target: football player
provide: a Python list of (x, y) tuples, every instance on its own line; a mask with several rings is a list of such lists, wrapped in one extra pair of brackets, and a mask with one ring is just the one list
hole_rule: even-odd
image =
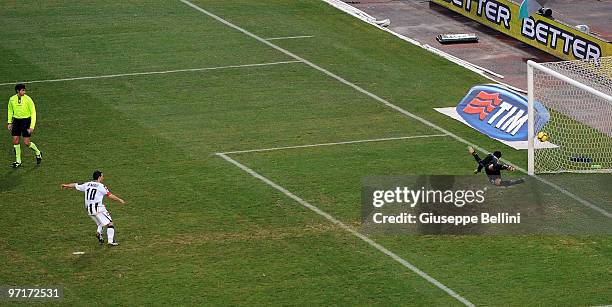
[(501, 175), (502, 170), (514, 171), (515, 170), (513, 166), (501, 163), (499, 159), (501, 158), (502, 154), (500, 151), (496, 151), (487, 155), (484, 159), (481, 159), (476, 152), (472, 146), (468, 146), (468, 151), (474, 158), (478, 164), (478, 168), (473, 172), (476, 174), (481, 172), (483, 167), (491, 183), (497, 186), (509, 186), (522, 183), (524, 182), (524, 179), (510, 180), (502, 180)]

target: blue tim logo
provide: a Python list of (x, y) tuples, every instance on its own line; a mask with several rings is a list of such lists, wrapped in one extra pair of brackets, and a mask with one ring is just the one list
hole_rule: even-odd
[[(472, 88), (455, 109), (465, 121), (471, 126), (482, 133), (491, 137), (508, 141), (527, 141), (528, 129), (527, 123), (528, 117), (528, 100), (523, 96), (507, 89), (498, 86), (490, 85), (480, 85)], [(546, 123), (549, 119), (550, 115), (544, 106), (537, 102), (534, 104), (535, 116), (535, 131), (539, 131)]]

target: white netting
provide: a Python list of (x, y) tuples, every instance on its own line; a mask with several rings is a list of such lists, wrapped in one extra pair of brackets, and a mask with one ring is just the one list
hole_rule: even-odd
[(582, 172), (612, 172), (612, 98), (612, 57), (605, 57), (598, 60), (543, 63), (543, 66), (581, 83), (604, 94), (597, 95), (590, 91), (571, 84), (540, 69), (534, 67), (533, 82), (534, 101), (539, 101), (550, 112), (550, 121), (540, 130), (548, 134), (550, 142), (559, 147), (553, 148), (540, 148), (536, 145), (534, 160), (535, 173)]

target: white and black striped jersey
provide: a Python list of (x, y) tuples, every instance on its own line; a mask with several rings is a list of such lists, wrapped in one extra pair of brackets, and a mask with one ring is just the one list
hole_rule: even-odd
[(107, 187), (101, 183), (94, 181), (81, 184), (76, 184), (75, 187), (76, 189), (85, 193), (85, 209), (89, 215), (95, 215), (100, 212), (105, 212), (107, 211), (103, 202), (103, 197), (111, 194)]

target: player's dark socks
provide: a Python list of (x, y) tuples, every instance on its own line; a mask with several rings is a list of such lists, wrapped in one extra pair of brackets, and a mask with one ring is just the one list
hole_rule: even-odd
[(475, 161), (478, 163), (478, 167), (474, 172), (474, 174), (480, 173), (482, 169), (484, 166), (482, 163), (482, 161), (475, 150), (470, 146), (468, 146), (468, 150), (470, 154), (474, 157)]
[(475, 151), (472, 155), (476, 161), (476, 162), (480, 163), (481, 161), (481, 160), (477, 153)]
[(474, 172), (474, 174), (480, 173), (482, 170), (484, 166), (482, 163), (482, 160), (481, 160), (476, 152), (475, 152), (472, 154), (478, 164), (478, 166), (477, 168)]
[(98, 240), (99, 244), (103, 244), (105, 243), (103, 238), (102, 234), (98, 233), (96, 233), (96, 236)]

